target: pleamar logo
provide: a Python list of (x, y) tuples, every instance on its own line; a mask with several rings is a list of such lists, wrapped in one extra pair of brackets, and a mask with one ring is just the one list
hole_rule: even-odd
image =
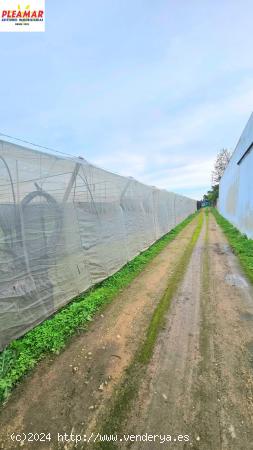
[(45, 4), (44, 0), (30, 0), (30, 3), (17, 4), (15, 0), (0, 0), (0, 31), (44, 31), (45, 27)]
[(43, 10), (31, 10), (30, 5), (29, 3), (22, 12), (21, 7), (19, 3), (18, 6), (17, 10), (3, 10), (2, 13), (2, 18), (12, 19), (25, 18), (29, 19), (30, 18), (43, 18), (44, 12)]

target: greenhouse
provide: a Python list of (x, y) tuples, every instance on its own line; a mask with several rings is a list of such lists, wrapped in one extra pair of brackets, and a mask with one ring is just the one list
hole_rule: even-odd
[(114, 174), (90, 164), (84, 159), (43, 152), (4, 141), (0, 141), (0, 331), (0, 349), (4, 348), (11, 340), (20, 336), (53, 313), (79, 294), (111, 275), (170, 230), (196, 209), (196, 202), (186, 197), (145, 185), (133, 179)]

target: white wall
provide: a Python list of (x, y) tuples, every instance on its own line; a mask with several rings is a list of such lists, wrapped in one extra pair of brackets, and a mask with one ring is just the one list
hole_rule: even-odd
[(248, 237), (253, 238), (253, 146), (247, 154), (243, 157), (244, 154), (253, 142), (253, 114), (252, 114), (242, 134), (233, 154), (228, 166), (225, 171), (220, 183), (219, 209), (220, 213), (243, 233), (245, 233)]

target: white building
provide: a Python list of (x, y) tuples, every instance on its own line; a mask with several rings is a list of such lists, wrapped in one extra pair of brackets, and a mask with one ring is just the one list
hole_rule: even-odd
[(221, 214), (241, 231), (241, 232), (246, 234), (249, 238), (253, 238), (253, 112), (244, 130), (234, 151), (228, 166), (225, 171), (220, 183), (219, 205), (218, 208)]

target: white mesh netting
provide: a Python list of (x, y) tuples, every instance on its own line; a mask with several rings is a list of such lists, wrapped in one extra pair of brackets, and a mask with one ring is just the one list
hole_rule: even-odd
[(0, 349), (4, 348), (11, 340), (20, 336), (64, 305), (74, 297), (115, 272), (196, 210), (196, 201), (186, 197), (145, 185), (133, 179), (117, 175), (94, 166), (82, 159), (64, 157), (40, 152), (4, 141), (0, 141), (0, 334)]

